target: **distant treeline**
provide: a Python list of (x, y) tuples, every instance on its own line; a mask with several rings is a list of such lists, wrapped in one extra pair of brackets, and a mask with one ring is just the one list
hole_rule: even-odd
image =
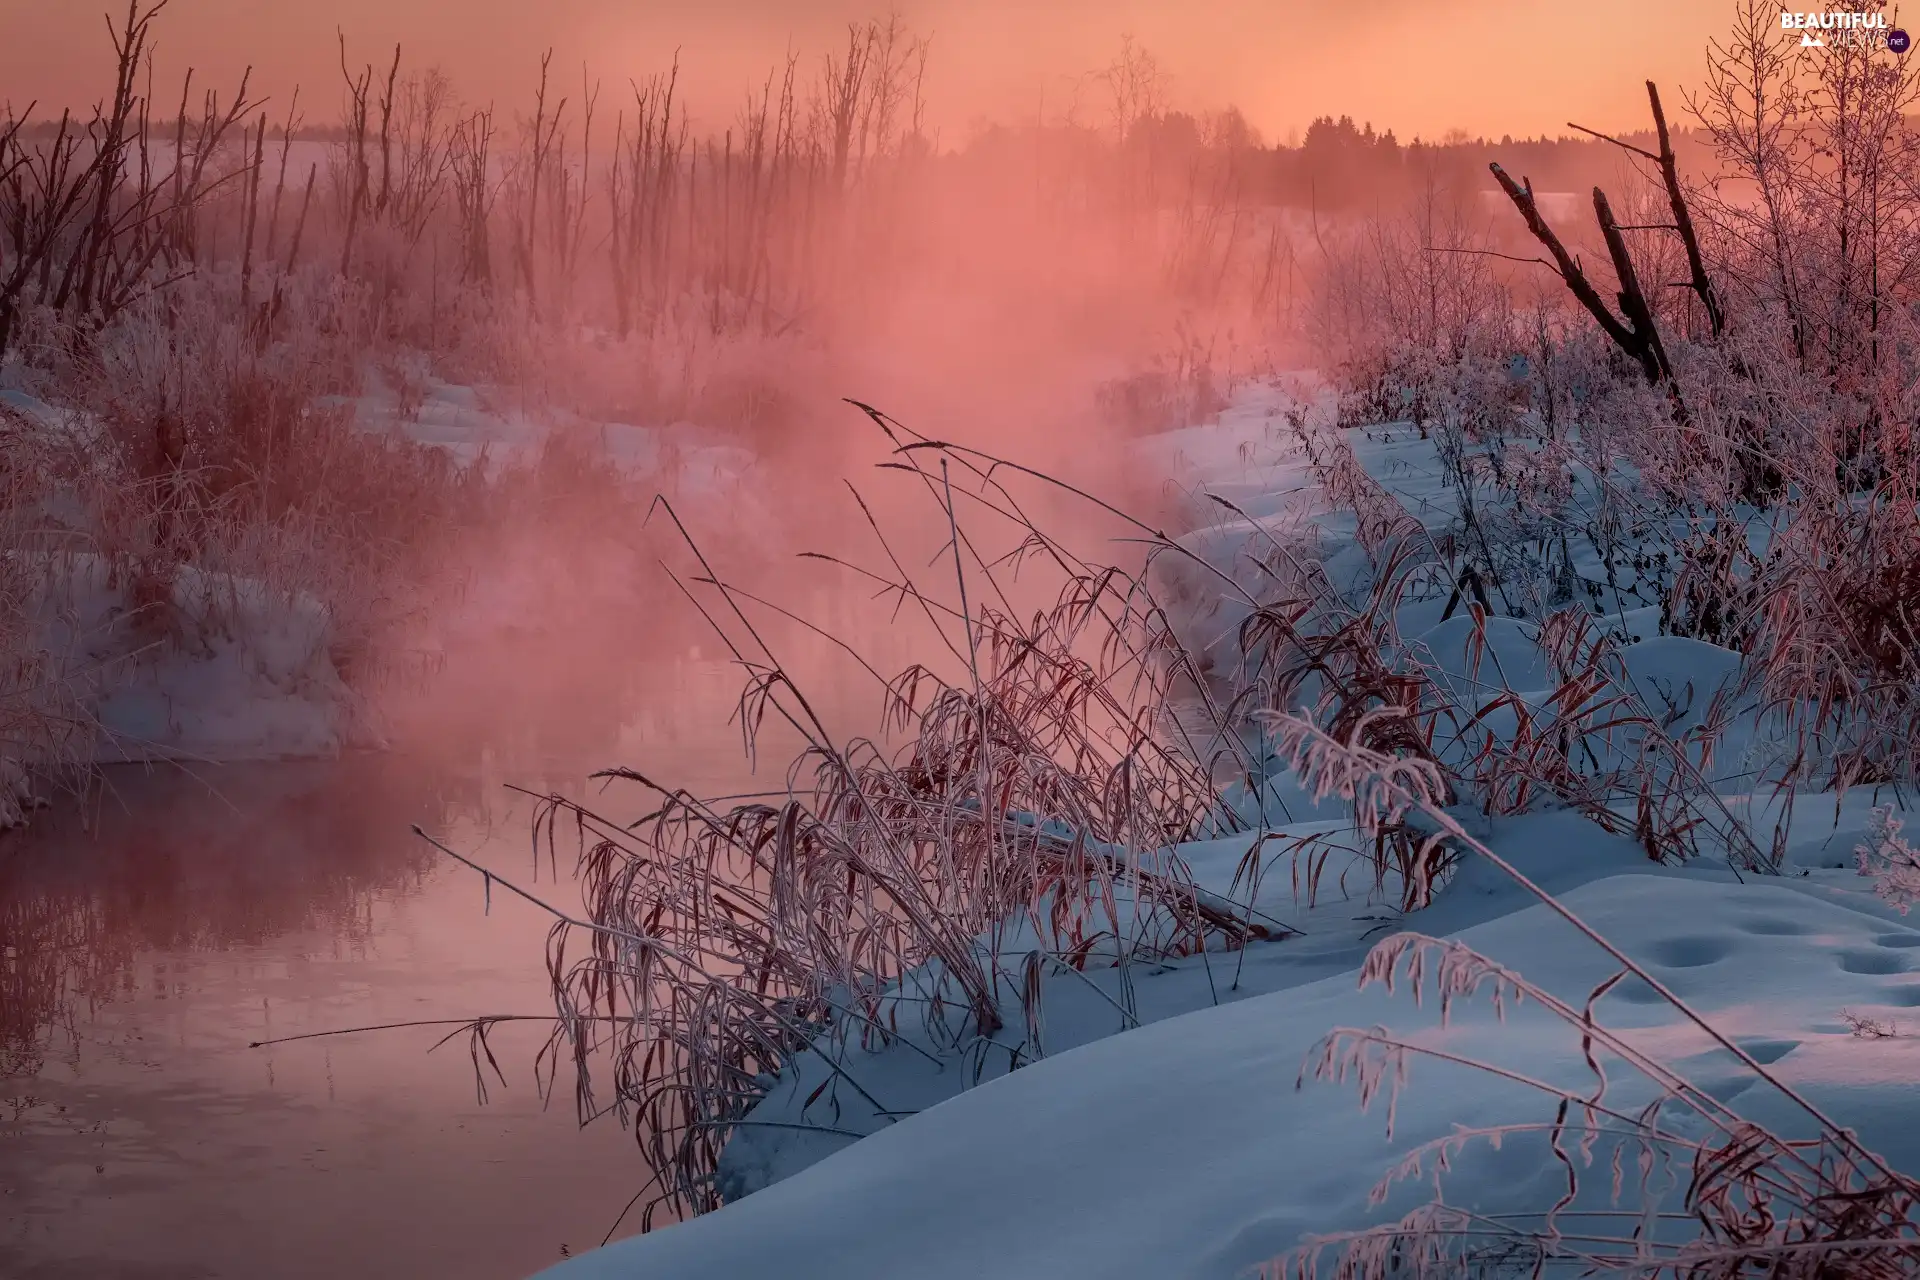
[[(1543, 192), (1583, 192), (1596, 185), (1614, 185), (1631, 158), (1615, 143), (1593, 136), (1471, 138), (1456, 132), (1441, 140), (1400, 140), (1391, 129), (1377, 133), (1369, 122), (1357, 125), (1350, 116), (1319, 117), (1294, 144), (1265, 143), (1236, 110), (1202, 115), (1169, 110), (1134, 121), (1124, 143), (1161, 176), (1155, 188), (1170, 202), (1191, 194), (1196, 173), (1212, 174), (1208, 182), (1228, 202), (1309, 209), (1353, 210), (1396, 201), (1428, 183), (1455, 192), (1500, 190), (1488, 171), (1494, 161)], [(1705, 175), (1715, 163), (1703, 134), (1676, 129), (1673, 144), (1683, 172)], [(1037, 130), (998, 125), (984, 129), (959, 150), (962, 155), (1014, 144)], [(1651, 152), (1658, 142), (1649, 130), (1615, 135), (1617, 140)]]
[[(1403, 143), (1391, 129), (1377, 133), (1369, 122), (1357, 125), (1350, 116), (1316, 118), (1295, 145), (1263, 145), (1233, 110), (1209, 118), (1173, 111), (1137, 123), (1128, 142), (1160, 153), (1174, 165), (1223, 148), (1238, 153), (1243, 197), (1257, 204), (1345, 209), (1392, 201), (1429, 181), (1447, 189), (1499, 191), (1487, 168), (1494, 161), (1515, 175), (1527, 177), (1539, 191), (1579, 191), (1616, 182), (1628, 157), (1619, 146), (1595, 136), (1470, 138), (1456, 131), (1438, 142), (1417, 137)], [(1709, 171), (1714, 161), (1703, 135), (1679, 129), (1672, 140), (1683, 170), (1698, 173)], [(1659, 149), (1651, 130), (1617, 135), (1617, 140), (1647, 150)]]
[[(1395, 199), (1429, 182), (1454, 191), (1499, 190), (1487, 171), (1490, 161), (1531, 180), (1536, 190), (1577, 192), (1616, 180), (1627, 157), (1619, 147), (1593, 136), (1470, 138), (1456, 129), (1440, 140), (1400, 140), (1391, 128), (1377, 133), (1370, 122), (1356, 125), (1351, 116), (1319, 116), (1295, 143), (1267, 143), (1236, 109), (1199, 114), (1167, 109), (1133, 121), (1123, 145), (1166, 179), (1159, 187), (1171, 201), (1174, 192), (1190, 193), (1194, 173), (1229, 174), (1235, 202), (1300, 208), (1353, 209)], [(944, 149), (946, 155), (964, 157), (1034, 142), (1036, 134), (1083, 134), (1088, 143), (1113, 142), (1110, 132), (1080, 126), (995, 124), (976, 131), (964, 144)], [(1673, 137), (1683, 170), (1701, 174), (1711, 168), (1712, 158), (1699, 134), (1681, 128)], [(306, 123), (293, 129), (294, 140), (341, 145), (349, 136), (348, 127), (339, 123)], [(44, 116), (20, 129), (21, 140), (54, 137), (61, 122)], [(1650, 130), (1617, 135), (1620, 141), (1651, 150), (1657, 146)], [(160, 143), (174, 136), (174, 121), (153, 121), (148, 133)], [(286, 137), (286, 127), (270, 127), (267, 136), (276, 142)]]

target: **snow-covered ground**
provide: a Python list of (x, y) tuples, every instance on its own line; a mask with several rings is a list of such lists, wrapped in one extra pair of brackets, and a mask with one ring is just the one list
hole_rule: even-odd
[[(127, 567), (83, 549), (8, 553), (33, 556), (32, 625), (66, 713), (84, 718), (92, 745), (66, 750), (65, 758), (102, 763), (170, 759), (206, 762), (322, 757), (382, 742), (382, 731), (364, 700), (344, 682), (334, 659), (336, 629), (327, 604), (293, 584), (282, 587), (242, 576), (183, 567), (172, 577), (167, 600), (138, 598), (155, 592)], [(556, 433), (566, 433), (588, 459), (603, 459), (631, 480), (728, 513), (730, 528), (749, 534), (769, 521), (755, 455), (719, 433), (684, 422), (654, 427), (586, 422), (555, 412), (535, 414), (500, 405), (484, 391), (420, 375), (417, 402), (407, 404), (376, 375), (352, 406), (355, 424), (367, 432), (396, 434), (447, 453), (459, 467), (482, 467), (496, 477), (506, 466), (534, 464)], [(86, 449), (92, 420), (16, 389), (0, 389), (0, 413), (64, 447)], [(48, 528), (78, 530), (74, 548), (87, 547), (88, 512), (63, 488), (41, 504)], [(0, 818), (20, 816), (11, 801), (27, 780), (14, 761), (0, 757), (9, 803), (0, 806)], [(455, 616), (435, 620), (456, 639), (465, 619)], [(497, 626), (496, 609), (475, 624)], [(490, 601), (512, 586), (508, 582), (486, 596)]]
[[(334, 661), (335, 625), (327, 605), (295, 584), (278, 586), (250, 577), (182, 564), (160, 578), (144, 566), (89, 550), (93, 516), (75, 491), (62, 485), (42, 497), (37, 512), (46, 537), (33, 549), (7, 551), (26, 616), (14, 642), (30, 641), (39, 655), (28, 668), (56, 687), (29, 696), (59, 722), (55, 753), (62, 762), (104, 764), (161, 760), (216, 762), (322, 757), (380, 743), (382, 737), (363, 703), (344, 683)], [(0, 392), (0, 409), (62, 448), (91, 450), (92, 419), (10, 388)]]
[(512, 396), (499, 390), (449, 383), (428, 374), (418, 374), (405, 397), (382, 378), (370, 375), (365, 393), (351, 401), (355, 424), (367, 432), (397, 435), (445, 452), (460, 466), (482, 465), (493, 475), (511, 464), (531, 464), (557, 435), (577, 442), (588, 456), (605, 459), (628, 476), (656, 481), (667, 491), (695, 499), (725, 502), (762, 517), (756, 455), (719, 431), (686, 421), (654, 425), (592, 421), (551, 408), (535, 413), (514, 405)]
[[(1294, 914), (1307, 937), (1259, 947), (1244, 962), (1183, 963), (1138, 980), (1143, 1003), (1164, 1017), (1120, 1036), (1097, 1000), (1049, 992), (1047, 1032), (1065, 1052), (963, 1091), (911, 1052), (893, 1049), (850, 1071), (892, 1109), (929, 1108), (880, 1126), (843, 1090), (834, 1124), (873, 1135), (715, 1213), (592, 1253), (546, 1273), (567, 1280), (780, 1275), (802, 1280), (865, 1277), (1238, 1277), (1316, 1233), (1397, 1216), (1430, 1194), (1418, 1178), (1379, 1208), (1368, 1192), (1402, 1153), (1454, 1130), (1549, 1119), (1551, 1103), (1504, 1080), (1439, 1061), (1413, 1064), (1389, 1139), (1384, 1102), (1364, 1113), (1351, 1087), (1297, 1078), (1314, 1043), (1336, 1025), (1386, 1025), (1413, 1042), (1449, 1048), (1537, 1079), (1583, 1089), (1577, 1034), (1529, 1005), (1499, 1021), (1484, 1004), (1458, 1010), (1443, 1029), (1432, 1006), (1355, 989), (1361, 930), (1348, 909)], [(1743, 1045), (1910, 1173), (1920, 1171), (1920, 1038), (1858, 1039), (1841, 1011), (1902, 1022), (1920, 1002), (1920, 936), (1839, 872), (1743, 886), (1728, 876), (1663, 874), (1578, 819), (1560, 818), (1510, 827), (1500, 847), (1540, 855), (1564, 901), (1740, 1039)], [(1554, 915), (1477, 876), (1450, 889), (1417, 923), (1425, 931), (1465, 942), (1577, 1005), (1613, 965)], [(1747, 1078), (1642, 990), (1623, 988), (1605, 1001), (1601, 1015), (1761, 1119), (1792, 1128), (1795, 1116)], [(1538, 1211), (1558, 1197), (1565, 1176), (1543, 1141), (1521, 1136), (1497, 1151), (1469, 1147), (1447, 1180), (1449, 1200), (1488, 1213)], [(754, 1119), (790, 1124), (805, 1090), (799, 1083), (772, 1096)], [(1626, 1110), (1648, 1099), (1627, 1084), (1614, 1097)], [(1604, 1151), (1593, 1184), (1606, 1184)]]
[[(1234, 953), (1048, 978), (1037, 1028), (1009, 991), (1003, 1037), (957, 1056), (918, 1032), (839, 1064), (802, 1056), (731, 1138), (721, 1165), (726, 1208), (561, 1264), (553, 1280), (731, 1277), (1241, 1277), (1317, 1234), (1390, 1221), (1433, 1196), (1434, 1159), (1381, 1200), (1369, 1194), (1399, 1159), (1458, 1130), (1551, 1122), (1554, 1100), (1515, 1079), (1589, 1091), (1578, 1031), (1535, 1006), (1462, 1000), (1443, 1025), (1436, 1002), (1359, 986), (1360, 967), (1375, 944), (1404, 930), (1463, 943), (1577, 1008), (1619, 965), (1487, 861), (1471, 856), (1425, 909), (1401, 915), (1358, 852), (1350, 819), (1282, 779), (1260, 807), (1272, 829), (1182, 847), (1198, 883), (1299, 932)], [(1769, 747), (1758, 713), (1737, 717), (1708, 773), (1723, 812), (1782, 835), (1781, 875), (1742, 875), (1720, 851), (1672, 868), (1570, 809), (1488, 820), (1461, 814), (1471, 833), (1610, 939), (1788, 1084), (1906, 1173), (1920, 1176), (1920, 1023), (1920, 933), (1852, 867), (1879, 795), (1804, 797), (1790, 815), (1740, 786)], [(1276, 442), (1289, 396), (1255, 387), (1214, 423), (1147, 442), (1155, 466), (1231, 501), (1184, 541), (1233, 573), (1251, 549), (1314, 528), (1329, 575), (1350, 584), (1362, 575), (1352, 523), (1314, 493), (1309, 469)], [(1745, 1116), (1788, 1138), (1810, 1136), (1805, 1116), (1634, 978), (1601, 999), (1599, 1018)], [(1556, 680), (1534, 626), (1505, 619), (1442, 618), (1442, 600), (1405, 603), (1399, 619), (1443, 687), (1510, 690), (1518, 705), (1545, 708)], [(1617, 623), (1626, 691), (1677, 738), (1738, 672), (1739, 656), (1698, 641), (1656, 635), (1658, 621), (1614, 596), (1595, 611)], [(1568, 1175), (1542, 1131), (1451, 1152), (1445, 1200), (1487, 1214), (1540, 1214), (1562, 1196)], [(1416, 1059), (1395, 1104), (1316, 1078), (1309, 1059), (1334, 1027), (1378, 1025), (1415, 1044), (1486, 1061), (1513, 1079), (1437, 1059)], [(1392, 429), (1352, 435), (1365, 468), (1430, 530), (1452, 519), (1432, 444)], [(1680, 1211), (1687, 1170), (1660, 1169), (1612, 1199), (1605, 1139), (1573, 1208)], [(1198, 642), (1218, 648), (1239, 620), (1224, 603), (1190, 600)], [(1644, 1078), (1616, 1069), (1608, 1101), (1628, 1114), (1654, 1097)], [(1302, 838), (1328, 853), (1315, 893), (1303, 892)], [(1244, 857), (1263, 838), (1259, 886), (1233, 888)], [(1128, 1027), (1114, 995), (1128, 984), (1141, 1026)], [(1512, 707), (1486, 718), (1487, 732), (1513, 734)]]
[(64, 553), (46, 568), (42, 623), (48, 649), (62, 656), (97, 724), (96, 763), (173, 759), (221, 762), (326, 756), (348, 747), (377, 745), (379, 736), (339, 676), (329, 651), (333, 627), (323, 604), (299, 591), (280, 592), (252, 579), (182, 567), (174, 574), (167, 610), (137, 606), (134, 583), (99, 555)]

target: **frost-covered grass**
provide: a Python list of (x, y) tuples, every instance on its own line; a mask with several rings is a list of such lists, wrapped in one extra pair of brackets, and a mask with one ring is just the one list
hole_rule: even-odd
[(476, 634), (497, 640), (503, 611), (524, 627), (545, 625), (557, 612), (555, 598), (584, 579), (600, 601), (631, 599), (645, 554), (632, 539), (656, 493), (728, 509), (730, 536), (765, 537), (770, 519), (756, 457), (735, 432), (683, 422), (598, 422), (517, 389), (463, 386), (423, 372), (403, 397), (380, 370), (378, 335), (355, 326), (355, 303), (328, 296), (324, 281), (299, 277), (300, 293), (267, 339), (228, 313), (231, 280), (178, 281), (164, 300), (133, 307), (86, 349), (64, 330), (1, 369), (0, 432), (0, 588), (9, 604), (0, 628), (0, 773), (6, 776), (5, 825), (94, 763), (161, 758), (231, 760), (326, 755), (383, 741), (381, 703), (395, 683), (406, 696)]
[[(1206, 760), (1241, 750), (1217, 729), (1166, 737), (1151, 708), (1191, 672), (1165, 660), (1171, 634), (1145, 583), (1110, 566), (1086, 562), (1039, 530), (983, 457), (925, 442), (875, 414), (895, 445), (893, 478), (950, 533), (927, 542), (922, 521), (882, 526), (871, 564), (834, 559), (843, 581), (890, 599), (927, 648), (927, 659), (885, 676), (843, 638), (819, 633), (842, 651), (842, 677), (866, 682), (886, 724), (876, 739), (840, 736), (770, 630), (794, 619), (782, 606), (718, 577), (696, 541), (698, 575), (685, 584), (748, 679), (738, 716), (750, 738), (769, 722), (797, 733), (803, 749), (786, 768), (784, 794), (708, 799), (626, 770), (605, 776), (648, 792), (659, 806), (646, 820), (624, 829), (558, 797), (550, 814), (579, 829), (587, 894), (596, 921), (585, 955), (571, 951), (563, 929), (550, 957), (564, 1011), (554, 1044), (574, 1056), (584, 1100), (612, 1055), (612, 1107), (635, 1118), (660, 1189), (644, 1212), (711, 1210), (727, 1195), (722, 1145), (778, 1072), (807, 1058), (826, 1067), (829, 1084), (871, 1098), (840, 1060), (859, 1046), (898, 1043), (909, 1026), (930, 1040), (929, 1059), (1045, 1056), (1038, 991), (1052, 976), (1152, 964), (1269, 935), (1274, 924), (1200, 888), (1171, 844), (1226, 824)], [(1127, 1018), (1131, 992), (1109, 1000)], [(929, 545), (933, 567), (911, 570)], [(1016, 574), (1003, 553), (1029, 562)]]
[[(1552, 1095), (1418, 1050), (1460, 1053), (1579, 1094), (1591, 1089), (1576, 1031), (1529, 1002), (1500, 1021), (1484, 1003), (1458, 1004), (1449, 1021), (1376, 989), (1356, 995), (1353, 969), (1365, 947), (1341, 911), (1295, 915), (1328, 952), (1292, 960), (1286, 942), (1249, 952), (1238, 985), (1190, 960), (1137, 979), (1149, 1024), (1120, 1036), (1103, 1002), (1062, 989), (1049, 993), (1048, 1027), (1057, 1048), (1050, 1058), (972, 1089), (908, 1051), (851, 1066), (893, 1108), (917, 1113), (886, 1124), (843, 1090), (836, 1125), (864, 1139), (820, 1131), (784, 1148), (776, 1125), (799, 1115), (804, 1085), (781, 1086), (761, 1108), (768, 1127), (741, 1130), (742, 1164), (789, 1176), (718, 1212), (609, 1248), (558, 1269), (567, 1276), (732, 1276), (774, 1266), (794, 1277), (1018, 1275), (1237, 1276), (1295, 1248), (1304, 1237), (1399, 1217), (1432, 1194), (1413, 1177), (1376, 1205), (1370, 1193), (1386, 1171), (1416, 1148), (1470, 1130), (1517, 1127), (1497, 1150), (1469, 1142), (1451, 1158), (1446, 1201), (1492, 1228), (1528, 1232), (1565, 1191), (1568, 1171), (1551, 1150)], [(1902, 1170), (1920, 1169), (1910, 1118), (1915, 1041), (1856, 1039), (1840, 1010), (1900, 1021), (1920, 992), (1908, 971), (1919, 938), (1847, 883), (1829, 877), (1742, 885), (1725, 876), (1662, 876), (1585, 824), (1516, 823), (1511, 842), (1565, 902), (1772, 1066), (1784, 1081), (1872, 1140)], [(1444, 892), (1423, 927), (1522, 973), (1576, 1007), (1617, 966), (1540, 906), (1522, 907), (1509, 888), (1486, 883)], [(1808, 1135), (1806, 1120), (1636, 984), (1615, 988), (1597, 1007), (1608, 1024), (1760, 1122)], [(1414, 1048), (1389, 1137), (1384, 1097), (1368, 1113), (1336, 1081), (1298, 1080), (1327, 1029), (1386, 1025)], [(1628, 1236), (1642, 1208), (1680, 1216), (1655, 1222), (1668, 1239), (1686, 1236), (1684, 1159), (1661, 1165), (1652, 1197), (1607, 1195), (1615, 1138), (1601, 1137), (1579, 1201), (1561, 1216), (1570, 1248), (1598, 1248), (1593, 1236)], [(1617, 1069), (1612, 1105), (1630, 1116), (1654, 1091)], [(958, 1213), (966, 1223), (929, 1247), (924, 1229)], [(1639, 1177), (1629, 1146), (1627, 1181)]]
[[(1501, 617), (1459, 572), (1464, 500), (1444, 442), (1408, 423), (1329, 435), (1297, 392), (1253, 386), (1214, 424), (1146, 442), (1147, 452), (1183, 475), (1194, 526), (1177, 540), (1143, 532), (1153, 568), (1127, 592), (1174, 601), (1159, 640), (1173, 678), (1145, 696), (1165, 749), (1211, 759), (1212, 810), (1168, 847), (1132, 835), (1115, 846), (1178, 870), (1193, 895), (1261, 933), (1063, 964), (1060, 941), (1022, 908), (976, 936), (998, 979), (990, 1010), (951, 997), (941, 964), (869, 968), (866, 1013), (837, 1020), (830, 998), (809, 1039), (757, 1045), (703, 1165), (655, 1145), (655, 1168), (726, 1207), (567, 1265), (562, 1273), (727, 1275), (768, 1268), (811, 1276), (965, 1274), (1231, 1275), (1346, 1256), (1365, 1273), (1502, 1273), (1501, 1266), (1671, 1267), (1683, 1255), (1728, 1276), (1839, 1238), (1862, 1240), (1848, 1274), (1899, 1275), (1914, 1239), (1908, 1045), (1899, 1030), (1919, 938), (1901, 922), (1901, 847), (1876, 804), (1898, 803), (1898, 787), (1801, 797), (1778, 785), (1808, 763), (1780, 747), (1798, 710), (1771, 697), (1750, 656), (1674, 630), (1598, 557), (1535, 570), (1544, 586)], [(824, 921), (799, 894), (797, 876), (841, 874), (819, 859), (859, 818), (799, 793), (762, 820), (801, 816), (815, 841), (740, 878), (777, 910), (728, 922), (781, 946)], [(672, 891), (725, 895), (739, 864), (680, 865), (594, 901), (602, 962), (633, 982)], [(677, 1089), (674, 1060), (637, 985), (625, 988), (634, 1044), (659, 1048), (614, 1088)], [(1096, 826), (1040, 796), (1007, 806), (1063, 838)], [(915, 1227), (962, 1204), (973, 1227), (928, 1250)], [(1511, 549), (1518, 513), (1483, 492), (1476, 517)], [(1448, 1006), (1444, 1022), (1377, 989), (1391, 976)], [(1321, 1078), (1356, 1080), (1369, 1109), (1322, 1096)], [(899, 758), (911, 771), (931, 746), (918, 739)], [(1567, 502), (1607, 501), (1574, 479)], [(1502, 560), (1501, 585), (1524, 588), (1527, 577)], [(736, 969), (706, 979), (739, 993)], [(625, 860), (616, 838), (594, 856)]]

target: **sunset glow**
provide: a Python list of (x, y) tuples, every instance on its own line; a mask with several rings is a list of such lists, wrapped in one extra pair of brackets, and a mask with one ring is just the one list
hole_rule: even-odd
[[(1639, 125), (1645, 78), (1673, 82), (1698, 75), (1707, 39), (1723, 25), (1727, 6), (1719, 0), (1628, 0), (1602, 5), (1523, 0), (1184, 0), (907, 0), (898, 11), (935, 41), (927, 94), (942, 135), (959, 142), (974, 120), (1062, 116), (1079, 90), (1087, 110), (1098, 110), (1083, 76), (1109, 59), (1121, 33), (1130, 31), (1170, 69), (1176, 102), (1201, 109), (1237, 104), (1272, 141), (1281, 141), (1319, 114), (1350, 114), (1405, 137), (1439, 137), (1452, 128), (1490, 137), (1562, 134), (1569, 118), (1607, 129)], [(298, 83), (311, 103), (330, 105), (339, 88), (337, 28), (362, 61), (401, 41), (412, 65), (440, 65), (470, 100), (516, 101), (526, 94), (540, 52), (549, 46), (572, 84), (586, 71), (611, 87), (669, 66), (676, 50), (697, 86), (695, 108), (712, 121), (732, 114), (738, 99), (714, 86), (733, 83), (741, 95), (792, 47), (812, 63), (841, 36), (844, 22), (873, 16), (870, 7), (844, 0), (555, 0), (537, 5), (508, 0), (173, 0), (158, 55), (164, 78), (188, 62), (222, 85), (253, 63), (260, 88), (280, 98)], [(99, 0), (0, 0), (0, 90), (15, 104), (86, 105), (95, 94), (103, 37)]]
[(1920, 1276), (1920, 843), (1920, 57), (1894, 3), (1808, 13), (1739, 0), (0, 0), (0, 1280), (1157, 1280)]

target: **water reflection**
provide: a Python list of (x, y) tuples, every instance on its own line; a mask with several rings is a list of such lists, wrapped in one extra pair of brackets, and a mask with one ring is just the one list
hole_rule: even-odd
[(216, 770), (116, 770), (77, 806), (50, 811), (30, 832), (0, 844), (0, 1074), (19, 1076), (42, 1070), (50, 1052), (72, 1063), (79, 1045), (77, 1020), (115, 998), (175, 996), (164, 965), (143, 969), (135, 960), (158, 953), (214, 953), (262, 946), (287, 934), (312, 935), (335, 957), (364, 957), (373, 935), (375, 898), (419, 890), (432, 866), (433, 851), (393, 836), (414, 821), (441, 823), (447, 807), (417, 767), (402, 789), (389, 762), (350, 760), (338, 763), (241, 766)]
[[(0, 1276), (25, 1280), (198, 1280), (202, 1277), (443, 1276), (516, 1279), (574, 1249), (597, 1245), (644, 1175), (629, 1136), (608, 1122), (577, 1130), (568, 1091), (544, 1108), (531, 1072), (544, 1024), (507, 1024), (491, 1037), (508, 1081), (480, 1104), (463, 1042), (429, 1054), (442, 1026), (248, 1047), (249, 1042), (352, 1026), (551, 1010), (541, 958), (547, 918), (481, 883), (409, 834), (415, 821), (505, 873), (532, 880), (526, 800), (498, 785), (503, 774), (579, 793), (581, 776), (485, 761), (455, 773), (391, 756), (317, 765), (263, 765), (176, 774), (116, 771), (86, 811), (61, 810), (0, 844)], [(576, 903), (565, 883), (544, 892)]]
[[(462, 1280), (514, 1280), (600, 1240), (645, 1179), (631, 1136), (607, 1120), (578, 1130), (566, 1081), (547, 1108), (532, 1077), (544, 1023), (505, 1023), (490, 1038), (508, 1082), (481, 1105), (463, 1041), (429, 1054), (446, 1026), (286, 1041), (338, 1028), (551, 1011), (542, 950), (550, 920), (530, 905), (496, 891), (410, 835), (415, 822), (499, 872), (534, 881), (561, 906), (577, 906), (576, 889), (530, 858), (531, 800), (506, 784), (589, 797), (610, 818), (646, 807), (640, 792), (597, 794), (584, 782), (589, 769), (618, 762), (711, 794), (776, 785), (794, 743), (770, 726), (759, 779), (748, 771), (730, 715), (740, 676), (708, 653), (661, 663), (618, 697), (583, 680), (508, 699), (475, 687), (464, 721), (438, 706), (440, 755), (377, 755), (332, 762), (173, 770), (114, 769), (87, 802), (41, 814), (27, 831), (0, 836), (0, 1275), (12, 1280), (189, 1280), (460, 1276)], [(878, 692), (817, 636), (793, 644), (817, 704), (844, 733), (871, 723)], [(908, 642), (897, 626), (881, 634), (881, 659)]]

